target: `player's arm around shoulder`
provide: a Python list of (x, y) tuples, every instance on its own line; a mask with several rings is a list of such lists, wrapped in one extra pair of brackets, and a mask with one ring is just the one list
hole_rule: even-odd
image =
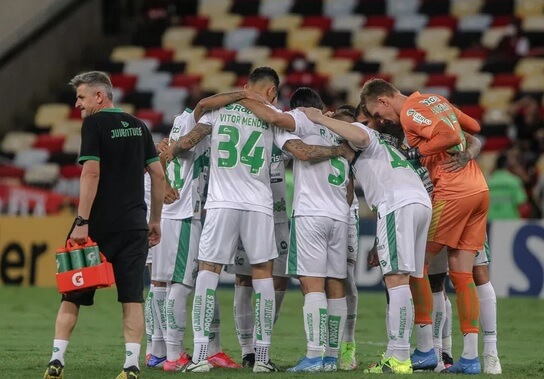
[(209, 135), (212, 131), (212, 125), (205, 123), (201, 123), (199, 122), (190, 132), (180, 137), (179, 140), (169, 146), (165, 153), (165, 159), (169, 161), (185, 152), (190, 150), (198, 144), (205, 136)]
[(279, 128), (287, 130), (291, 132), (295, 131), (296, 127), (296, 123), (294, 119), (290, 114), (282, 112), (276, 108), (272, 106), (263, 104), (264, 103), (254, 100), (250, 99), (246, 99), (242, 101), (241, 100), (241, 104), (252, 112), (258, 118), (262, 120)]
[(296, 158), (303, 161), (319, 162), (343, 155), (348, 161), (352, 160), (355, 153), (347, 145), (331, 146), (309, 145), (299, 139), (291, 139), (286, 141), (282, 149), (292, 154)]

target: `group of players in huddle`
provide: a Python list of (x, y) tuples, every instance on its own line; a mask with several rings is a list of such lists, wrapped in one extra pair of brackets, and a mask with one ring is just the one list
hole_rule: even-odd
[[(316, 91), (303, 87), (293, 92), (287, 113), (275, 108), (279, 84), (278, 74), (268, 66), (254, 69), (244, 90), (215, 95), (201, 100), (193, 111), (187, 109), (175, 120), (169, 137), (156, 146), (168, 179), (161, 222), (162, 240), (149, 254), (152, 288), (146, 300), (147, 366), (172, 371), (205, 372), (214, 367), (251, 367), (255, 373), (279, 371), (268, 356), (271, 339), (290, 277), (298, 277), (304, 298), (303, 314), (307, 351), (299, 362), (287, 371), (302, 372), (352, 370), (357, 367), (355, 355), (355, 327), (358, 295), (353, 274), (358, 250), (358, 204), (352, 184), (355, 179), (363, 189), (365, 200), (377, 219), (376, 243), (368, 257), (368, 264), (381, 268), (387, 292), (387, 348), (380, 362), (364, 370), (373, 373), (412, 373), (414, 369), (474, 374), (482, 372), (478, 352), (479, 323), (484, 335), (483, 372), (494, 374), (502, 373), (496, 345), (496, 297), (487, 273), (486, 219), (489, 197), (486, 181), (474, 160), (481, 146), (473, 135), (479, 131), (479, 124), (440, 96), (416, 93), (406, 97), (385, 80), (373, 79), (364, 84), (358, 107), (345, 106), (324, 114), (324, 104)], [(243, 364), (239, 365), (221, 350), (219, 335), (219, 309), (215, 293), (222, 268), (236, 275), (234, 315)], [(463, 339), (463, 354), (454, 364), (451, 352), (451, 305), (443, 289), (447, 271), (454, 286)], [(184, 349), (188, 297), (194, 289), (192, 325), (195, 340), (191, 358)], [(289, 223), (286, 208), (285, 163), (292, 158), (294, 181), (293, 211)], [(417, 336), (416, 350), (411, 354), (410, 338), (413, 328)], [(206, 208), (205, 223), (200, 222), (204, 203)]]

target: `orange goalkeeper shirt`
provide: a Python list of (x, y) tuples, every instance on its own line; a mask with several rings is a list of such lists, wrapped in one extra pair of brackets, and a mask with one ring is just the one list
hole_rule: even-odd
[[(437, 95), (415, 93), (408, 97), (401, 111), (400, 120), (410, 147), (418, 147), (423, 155), (422, 162), (428, 169), (434, 186), (433, 196), (435, 200), (443, 200), (461, 198), (488, 190), (485, 178), (475, 160), (471, 160), (461, 171), (449, 173), (442, 170), (442, 165), (449, 157), (449, 152), (462, 151), (466, 149), (466, 142), (462, 131), (473, 134), (480, 130), (478, 122), (449, 103), (444, 97)], [(461, 142), (459, 144), (432, 155), (426, 155), (433, 147), (433, 133), (438, 126), (442, 132), (452, 133), (453, 139)]]

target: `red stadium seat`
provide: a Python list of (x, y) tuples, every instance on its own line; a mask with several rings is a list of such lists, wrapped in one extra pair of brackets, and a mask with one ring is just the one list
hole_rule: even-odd
[(25, 174), (25, 170), (16, 166), (0, 164), (0, 177), (3, 178), (12, 178), (23, 179)]
[(168, 62), (172, 60), (174, 53), (174, 51), (170, 49), (156, 48), (150, 48), (146, 50), (146, 52), (145, 56), (158, 59), (161, 62)]
[(367, 74), (369, 75), (365, 75), (361, 81), (360, 86), (364, 85), (365, 82), (371, 79), (382, 79), (389, 82), (392, 80), (392, 76), (388, 74)]
[(471, 49), (462, 50), (459, 58), (475, 58), (486, 59), (488, 55), (488, 50), (484, 48), (469, 48)]
[(478, 105), (464, 105), (459, 107), (460, 110), (464, 113), (473, 118), (477, 120), (481, 120), (484, 113), (484, 108)]
[(366, 23), (365, 28), (371, 27), (382, 28), (389, 30), (391, 30), (394, 24), (394, 19), (390, 17), (386, 16), (369, 16)]
[(151, 109), (140, 109), (135, 113), (135, 117), (145, 120), (146, 120), (152, 124), (148, 126), (151, 128), (157, 125), (162, 122), (163, 116), (163, 112), (158, 111)]
[(504, 136), (496, 136), (494, 137), (489, 137), (487, 138), (483, 147), (483, 150), (488, 151), (498, 151), (503, 150), (509, 147), (511, 143), (510, 139), (508, 137)]
[(77, 164), (73, 164), (71, 165), (65, 165), (61, 166), (60, 171), (60, 176), (67, 179), (77, 178), (80, 177), (82, 170), (82, 165)]
[(455, 86), (456, 80), (457, 80), (456, 76), (452, 75), (442, 74), (430, 74), (428, 77), (426, 85), (427, 87), (431, 86), (435, 87), (436, 86), (448, 87), (451, 92)]
[(290, 74), (285, 78), (285, 84), (295, 86), (305, 86), (310, 87), (315, 89), (319, 89), (323, 87), (328, 81), (328, 77), (319, 74), (306, 72), (294, 72)]
[(269, 19), (265, 17), (255, 16), (246, 16), (243, 20), (241, 26), (242, 27), (248, 27), (255, 28), (261, 31), (266, 30), (268, 27), (269, 23)]
[(198, 75), (186, 74), (178, 74), (173, 77), (172, 83), (172, 87), (185, 87), (189, 88), (195, 85), (200, 83), (201, 79), (202, 78)]
[(217, 58), (223, 60), (224, 62), (228, 62), (234, 60), (236, 56), (237, 52), (233, 50), (230, 50), (222, 48), (213, 48), (208, 51), (208, 57), (213, 58)]
[(77, 108), (73, 107), (75, 108), (72, 108), (69, 117), (69, 119), (78, 120), (82, 119), (81, 118), (81, 111)]
[(302, 52), (285, 48), (277, 48), (272, 51), (271, 57), (278, 58), (282, 58), (289, 62), (296, 58), (305, 57), (305, 54)]
[(427, 27), (444, 27), (449, 28), (453, 30), (455, 30), (457, 26), (457, 20), (455, 17), (447, 15), (441, 15), (437, 16), (432, 16), (427, 25)]
[(302, 27), (315, 27), (320, 29), (324, 31), (329, 30), (332, 22), (330, 18), (321, 16), (308, 16), (303, 20)]
[(113, 87), (117, 87), (121, 88), (124, 92), (124, 93), (128, 93), (134, 90), (137, 81), (137, 77), (136, 75), (124, 74), (112, 74), (111, 76), (111, 80)]
[(426, 53), (424, 50), (413, 48), (408, 48), (404, 49), (400, 49), (397, 58), (406, 58), (414, 60), (417, 64), (423, 61), (424, 61)]
[(63, 148), (65, 137), (60, 135), (41, 134), (37, 136), (37, 137), (35, 142), (33, 146), (35, 148), (40, 148), (48, 150), (51, 153), (60, 152)]
[(199, 16), (187, 16), (183, 18), (182, 26), (192, 27), (199, 30), (204, 30), (208, 28), (209, 21), (209, 17)]
[(514, 17), (511, 15), (500, 15), (494, 17), (493, 22), (491, 26), (494, 27), (506, 26), (511, 25), (514, 21)]
[(336, 58), (345, 58), (350, 59), (354, 61), (358, 61), (362, 56), (362, 51), (357, 49), (349, 48), (339, 48), (334, 50), (333, 57)]
[(521, 77), (514, 74), (510, 74), (502, 73), (500, 74), (496, 74), (493, 79), (491, 86), (502, 87), (511, 87), (515, 88), (516, 92), (518, 90), (521, 83), (522, 78)]

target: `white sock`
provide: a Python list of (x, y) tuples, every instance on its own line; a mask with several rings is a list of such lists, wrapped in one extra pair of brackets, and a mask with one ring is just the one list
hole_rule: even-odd
[(271, 343), (271, 339), (275, 313), (275, 298), (274, 287), (272, 278), (267, 278), (265, 279), (253, 279), (252, 282), (255, 293), (256, 300), (255, 303), (255, 323), (256, 337), (255, 346), (256, 344), (255, 357), (256, 361), (268, 363), (269, 359), (269, 348)]
[(445, 297), (446, 311), (446, 315), (442, 332), (442, 351), (448, 354), (448, 356), (453, 357), (452, 352), (452, 306), (449, 297)]
[(446, 314), (446, 304), (443, 292), (432, 293), (433, 299), (433, 309), (432, 313), (433, 327), (433, 346), (439, 362), (442, 361), (442, 332), (444, 325)]
[(416, 347), (419, 351), (423, 352), (427, 352), (433, 348), (433, 340), (432, 335), (433, 331), (432, 324), (417, 324), (413, 327), (416, 331)]
[(498, 356), (497, 345), (497, 315), (496, 294), (490, 281), (486, 283), (476, 287), (477, 289), (480, 302), (480, 320), (482, 331), (484, 345), (483, 350), (484, 355), (491, 355)]
[(154, 326), (152, 340), (152, 354), (157, 357), (162, 357), (166, 356), (166, 347), (165, 343), (166, 331), (166, 311), (165, 307), (167, 291), (166, 287), (162, 287), (154, 286), (153, 293)]
[(410, 358), (410, 340), (414, 319), (414, 309), (412, 296), (409, 285), (402, 285), (388, 289), (390, 298), (389, 309), (389, 324), (391, 329), (390, 334), (392, 338), (393, 356), (400, 361), (404, 361)]
[(391, 336), (391, 328), (390, 324), (389, 311), (390, 307), (389, 304), (386, 304), (385, 316), (385, 320), (387, 336), (387, 343), (386, 350), (383, 357), (387, 358), (391, 357), (393, 355), (394, 347), (393, 349), (393, 344)]
[(357, 319), (358, 301), (358, 291), (356, 286), (354, 274), (355, 264), (348, 261), (347, 268), (347, 277), (345, 280), (346, 300), (347, 304), (347, 316), (343, 336), (343, 342), (355, 342), (355, 328)]
[(462, 357), (468, 359), (473, 359), (477, 357), (478, 357), (478, 333), (468, 333), (463, 336), (463, 348)]
[(66, 351), (69, 342), (68, 340), (54, 339), (53, 346), (53, 352), (50, 361), (57, 360), (59, 360), (64, 367), (65, 362), (64, 361), (64, 355)]
[(174, 361), (178, 360), (184, 351), (183, 342), (186, 328), (187, 312), (187, 301), (189, 296), (192, 291), (192, 288), (180, 283), (172, 283), (170, 290), (168, 293), (167, 310), (167, 333), (166, 338), (167, 360), (170, 361)]
[(212, 322), (210, 325), (209, 330), (208, 357), (213, 356), (221, 351), (220, 340), (220, 310), (218, 301), (217, 296), (215, 297), (214, 316)]
[(195, 286), (195, 294), (193, 303), (192, 314), (193, 325), (194, 345), (192, 361), (195, 363), (207, 359), (208, 355), (209, 327), (213, 320), (215, 304), (215, 291), (217, 287), (219, 279), (219, 275), (206, 270), (201, 270), (198, 274)]
[(254, 324), (253, 303), (252, 301), (253, 287), (235, 286), (234, 295), (234, 317), (237, 335), (242, 352), (242, 356), (249, 354), (254, 354), (255, 350), (254, 349), (253, 334)]
[(325, 356), (337, 358), (342, 340), (347, 316), (347, 310), (346, 297), (342, 297), (344, 298), (332, 299), (327, 300), (328, 314), (327, 343), (325, 351)]
[(276, 308), (275, 313), (274, 324), (276, 323), (279, 318), (279, 316), (286, 291), (275, 291), (275, 304)]
[(321, 357), (324, 351), (324, 346), (327, 340), (327, 331), (328, 305), (325, 293), (323, 292), (313, 292), (305, 295), (303, 308), (304, 324), (307, 340), (307, 352), (306, 356), (310, 358)]
[(145, 330), (146, 332), (146, 355), (151, 354), (152, 352), (152, 346), (153, 324), (154, 315), (153, 304), (153, 284), (151, 284), (148, 294), (145, 300), (144, 307)]
[(132, 366), (136, 366), (139, 370), (139, 359), (140, 349), (141, 345), (138, 343), (125, 343), (125, 347), (126, 351), (125, 358), (124, 368), (128, 368)]

